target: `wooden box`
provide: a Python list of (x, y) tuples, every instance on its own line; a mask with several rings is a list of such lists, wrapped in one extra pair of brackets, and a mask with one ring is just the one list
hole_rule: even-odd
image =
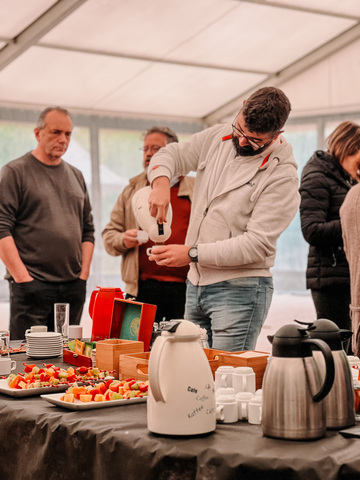
[(145, 381), (148, 380), (148, 367), (150, 355), (150, 352), (146, 352), (142, 353), (137, 353), (125, 355), (120, 355), (119, 360), (119, 380), (125, 380), (129, 378), (134, 378), (137, 380), (141, 380)]
[[(148, 367), (150, 355), (150, 352), (143, 353), (126, 355), (121, 355), (119, 361), (119, 378), (122, 380), (133, 377), (140, 380), (148, 380)], [(208, 359), (213, 375), (214, 377), (215, 372), (219, 365), (218, 355), (225, 352), (220, 350), (210, 349), (203, 349)]]
[(143, 351), (149, 351), (150, 343), (153, 329), (153, 325), (156, 313), (157, 306), (134, 301), (115, 298), (114, 302), (111, 327), (110, 338), (119, 338), (124, 340), (141, 341), (144, 345)]
[[(262, 382), (268, 358), (270, 354), (264, 352), (250, 351), (230, 352), (214, 349), (209, 349), (205, 348), (204, 351), (209, 362), (214, 377), (215, 379), (215, 372), (220, 365), (228, 365), (236, 367), (241, 366), (248, 366), (254, 369), (256, 377), (256, 389), (262, 388)], [(150, 352), (121, 355), (119, 359), (119, 378), (122, 380), (133, 377), (140, 380), (148, 380), (148, 368)]]
[(98, 341), (96, 345), (96, 367), (106, 370), (114, 371), (114, 375), (117, 379), (119, 376), (119, 357), (123, 354), (139, 353), (144, 351), (144, 343), (141, 341), (137, 341), (117, 339), (109, 339), (107, 340)]
[(74, 352), (68, 349), (64, 348), (63, 351), (63, 361), (72, 365), (79, 366), (91, 367), (92, 365), (92, 361), (90, 357), (77, 353)]
[(222, 350), (211, 349), (209, 348), (204, 348), (204, 351), (208, 359), (212, 372), (214, 379), (215, 377), (215, 372), (219, 366), (219, 354), (224, 353)]

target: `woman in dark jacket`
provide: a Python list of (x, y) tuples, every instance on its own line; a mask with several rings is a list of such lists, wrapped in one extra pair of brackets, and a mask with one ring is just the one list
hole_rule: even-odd
[(349, 314), (350, 296), (350, 280), (348, 263), (344, 252), (339, 210), (350, 188), (360, 180), (359, 172), (360, 158), (358, 154), (360, 149), (360, 126), (352, 122), (347, 121), (340, 124), (327, 139), (328, 151), (317, 150), (304, 167), (301, 179), (300, 192), (301, 196), (300, 215), (302, 232), (305, 239), (309, 244), (308, 262), (306, 275), (307, 285), (311, 292), (318, 318), (326, 318), (335, 322), (340, 328), (351, 329), (351, 322)]

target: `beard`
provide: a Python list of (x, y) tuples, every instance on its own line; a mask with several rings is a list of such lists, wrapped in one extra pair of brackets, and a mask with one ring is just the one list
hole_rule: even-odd
[(237, 137), (233, 135), (232, 138), (232, 142), (237, 155), (245, 157), (254, 156), (259, 154), (263, 152), (267, 147), (268, 146), (262, 147), (261, 147), (255, 150), (251, 145), (240, 146), (239, 141)]

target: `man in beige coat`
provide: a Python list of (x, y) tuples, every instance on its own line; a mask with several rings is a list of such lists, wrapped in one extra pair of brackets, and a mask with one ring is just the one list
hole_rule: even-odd
[[(152, 127), (144, 133), (143, 160), (143, 172), (137, 176), (130, 179), (129, 184), (119, 196), (110, 216), (110, 221), (102, 232), (103, 243), (107, 252), (114, 256), (122, 255), (121, 276), (126, 285), (125, 289), (127, 297), (133, 297), (138, 301), (157, 305), (156, 321), (183, 318), (185, 301), (186, 287), (185, 283), (189, 266), (177, 268), (159, 266), (148, 260), (146, 249), (152, 246), (153, 242), (142, 243), (138, 241), (138, 234), (139, 226), (134, 216), (131, 205), (131, 199), (136, 191), (148, 185), (147, 176), (147, 169), (153, 155), (163, 147), (170, 143), (179, 142), (176, 134), (167, 127)], [(189, 221), (194, 177), (179, 177), (173, 180), (171, 189), (173, 213), (172, 234), (166, 243), (184, 243)]]

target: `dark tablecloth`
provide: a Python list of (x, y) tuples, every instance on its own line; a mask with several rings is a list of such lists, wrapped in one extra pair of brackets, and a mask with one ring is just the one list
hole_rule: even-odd
[[(114, 479), (138, 480), (143, 479), (166, 480), (225, 480), (230, 479), (253, 480), (285, 480), (302, 479), (307, 480), (360, 479), (360, 438), (345, 438), (337, 432), (327, 432), (326, 437), (317, 441), (299, 442), (263, 438), (261, 426), (251, 425), (245, 422), (217, 426), (215, 433), (199, 437), (165, 437), (152, 434), (147, 430), (146, 404), (137, 404), (118, 407), (83, 411), (73, 411), (54, 406), (39, 397), (15, 398), (0, 394), (0, 479), (33, 480), (110, 480)], [(22, 362), (26, 359), (25, 355), (16, 355), (17, 370), (22, 372)], [(41, 365), (42, 361), (32, 361), (30, 363)], [(59, 359), (54, 363), (62, 363)]]

